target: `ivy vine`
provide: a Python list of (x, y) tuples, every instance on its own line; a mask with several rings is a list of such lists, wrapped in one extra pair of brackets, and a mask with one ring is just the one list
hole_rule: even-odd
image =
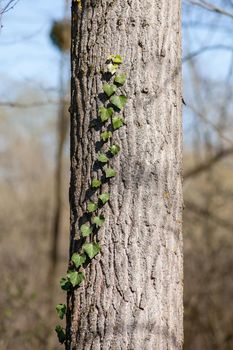
[[(116, 144), (112, 141), (114, 132), (126, 124), (120, 113), (127, 103), (127, 96), (121, 92), (121, 88), (126, 83), (126, 74), (118, 72), (123, 61), (121, 55), (111, 55), (106, 59), (107, 69), (103, 74), (103, 92), (104, 98), (98, 112), (98, 122), (100, 125), (100, 135), (101, 145), (104, 150), (98, 152), (95, 161), (98, 165), (98, 169), (101, 169), (101, 176), (98, 176), (97, 170), (93, 166), (93, 173), (97, 173), (92, 178), (90, 186), (92, 190), (92, 194), (95, 195), (96, 200), (89, 198), (86, 204), (86, 213), (84, 214), (85, 222), (79, 226), (78, 240), (81, 236), (83, 244), (78, 252), (73, 253), (66, 276), (61, 278), (60, 283), (62, 290), (69, 292), (78, 287), (85, 279), (85, 268), (90, 261), (102, 250), (99, 242), (97, 242), (97, 232), (105, 224), (105, 218), (101, 210), (110, 199), (110, 194), (102, 191), (102, 184), (106, 183), (112, 178), (116, 176), (117, 172), (112, 165), (109, 164), (113, 162), (114, 157), (118, 155), (120, 151), (120, 146)], [(63, 344), (66, 340), (65, 330), (60, 324), (55, 327), (59, 342)], [(63, 319), (66, 314), (66, 304), (57, 304), (56, 309), (59, 318)]]

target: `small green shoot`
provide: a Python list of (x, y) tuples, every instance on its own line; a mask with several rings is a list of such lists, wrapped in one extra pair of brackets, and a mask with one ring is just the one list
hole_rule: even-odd
[(64, 304), (59, 304), (56, 306), (56, 310), (58, 315), (60, 319), (63, 319), (66, 313), (66, 305)]
[(98, 179), (93, 179), (91, 183), (91, 187), (94, 188), (99, 188), (101, 185), (101, 181)]
[(112, 132), (110, 131), (105, 131), (103, 132), (102, 132), (100, 136), (101, 140), (105, 142), (109, 140), (112, 136)]
[(108, 193), (104, 193), (100, 195), (99, 198), (99, 200), (103, 203), (101, 204), (105, 204), (108, 200), (109, 202), (110, 196)]
[(87, 243), (83, 245), (83, 249), (90, 259), (93, 259), (100, 251), (100, 247), (98, 243)]
[(97, 158), (99, 162), (103, 163), (107, 163), (109, 160), (109, 159), (104, 153), (100, 153), (98, 156), (98, 158)]
[(73, 253), (72, 258), (71, 256), (71, 260), (74, 264), (76, 268), (78, 268), (85, 262), (86, 258), (86, 256), (84, 255), (82, 255), (78, 253)]
[(116, 107), (121, 110), (122, 109), (123, 109), (127, 102), (127, 97), (123, 95), (119, 95), (121, 96), (113, 96), (110, 98), (110, 102)]
[(116, 172), (114, 169), (109, 167), (110, 168), (105, 168), (104, 170), (106, 178), (110, 178), (115, 177), (117, 173)]
[(109, 107), (111, 108), (106, 108), (103, 106), (99, 108), (99, 115), (102, 122), (106, 122), (110, 117), (112, 117), (114, 110), (113, 112), (113, 108)]
[(63, 330), (62, 326), (58, 325), (55, 327), (55, 331), (56, 331), (59, 342), (62, 344), (66, 341), (66, 335), (64, 329)]
[(81, 284), (82, 282), (85, 278), (83, 273), (82, 272), (72, 271), (68, 271), (67, 276), (69, 279), (73, 287), (75, 287)]
[(83, 237), (87, 237), (88, 236), (92, 233), (93, 229), (91, 226), (84, 224), (82, 225), (81, 225), (80, 229)]
[(114, 79), (114, 83), (116, 83), (120, 85), (124, 85), (124, 84), (126, 81), (126, 75), (124, 74), (118, 74), (120, 75), (116, 75)]
[(115, 130), (116, 130), (123, 126), (124, 124), (123, 118), (119, 117), (115, 116), (117, 117), (113, 117), (112, 122), (114, 131)]
[(107, 84), (106, 82), (103, 86), (103, 90), (108, 97), (112, 96), (116, 91), (117, 89), (116, 85), (112, 84)]
[(89, 202), (87, 205), (87, 210), (90, 214), (91, 213), (97, 210), (98, 206), (97, 204), (93, 202)]
[(92, 223), (96, 225), (97, 229), (98, 228), (102, 227), (105, 221), (105, 219), (101, 214), (100, 216), (96, 216), (92, 219)]
[(117, 155), (120, 151), (120, 147), (118, 145), (112, 144), (114, 145), (110, 146), (109, 151), (113, 156)]

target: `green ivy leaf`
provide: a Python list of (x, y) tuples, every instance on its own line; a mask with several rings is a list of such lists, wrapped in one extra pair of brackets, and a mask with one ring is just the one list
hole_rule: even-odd
[(98, 161), (102, 163), (106, 163), (110, 160), (109, 159), (104, 153), (100, 153), (98, 156)]
[(111, 103), (119, 109), (125, 108), (123, 107), (126, 105), (127, 101), (127, 97), (123, 95), (119, 95), (121, 96), (112, 96), (110, 100)]
[(118, 64), (115, 64), (111, 63), (107, 65), (108, 71), (109, 72), (113, 75), (114, 74), (115, 74), (118, 68)]
[(116, 171), (112, 168), (108, 168), (104, 169), (104, 170), (106, 177), (107, 178), (111, 178), (116, 176)]
[(93, 212), (97, 210), (98, 206), (96, 203), (90, 202), (87, 204), (87, 209), (89, 213)]
[(99, 108), (99, 113), (101, 121), (104, 122), (108, 120), (113, 114), (114, 110), (113, 112), (113, 108), (109, 107), (111, 108), (106, 108), (102, 106), (102, 107)]
[(71, 256), (71, 261), (75, 264), (76, 268), (80, 267), (85, 261), (86, 260), (86, 256), (85, 255), (81, 255), (77, 253), (73, 253), (72, 258)]
[(123, 61), (122, 57), (118, 54), (119, 55), (109, 55), (107, 59), (108, 61), (112, 61), (112, 62), (117, 64), (121, 64)]
[(81, 284), (81, 283), (85, 278), (83, 273), (82, 272), (72, 271), (68, 271), (67, 275), (73, 287), (75, 287)]
[(81, 225), (80, 229), (83, 237), (87, 237), (88, 236), (92, 233), (93, 229), (93, 228), (85, 224)]
[(92, 220), (93, 224), (95, 224), (98, 229), (100, 227), (104, 224), (105, 220), (104, 216), (100, 215), (101, 216), (95, 216)]
[(99, 244), (95, 243), (87, 243), (83, 245), (83, 249), (90, 259), (92, 259), (100, 252), (100, 248)]
[(118, 116), (114, 117), (113, 116), (112, 122), (114, 131), (115, 130), (116, 130), (123, 126), (124, 123), (122, 118), (120, 117), (116, 117)]
[(109, 150), (112, 155), (117, 155), (119, 152), (120, 151), (120, 147), (117, 145), (113, 144), (109, 149)]
[(60, 319), (63, 319), (65, 314), (66, 314), (66, 305), (64, 304), (59, 304), (56, 306), (56, 310), (58, 315)]
[(70, 290), (72, 286), (68, 278), (66, 277), (62, 277), (60, 280), (60, 285), (63, 290), (68, 291)]
[(124, 61), (123, 60), (121, 56), (122, 55), (117, 54), (119, 55), (115, 55), (113, 59), (112, 58), (113, 63), (120, 64)]
[(91, 185), (92, 188), (99, 188), (101, 185), (101, 181), (98, 179), (93, 179)]
[(108, 97), (112, 96), (116, 91), (117, 89), (116, 85), (112, 84), (107, 84), (106, 82), (103, 86), (103, 90)]
[(125, 81), (126, 83), (126, 78), (127, 78), (125, 74), (118, 74), (120, 75), (116, 75), (114, 81), (116, 83), (122, 85), (124, 85)]
[(63, 330), (62, 326), (58, 325), (55, 327), (55, 331), (56, 331), (59, 342), (62, 344), (64, 343), (66, 339), (66, 335), (64, 329)]
[(100, 195), (99, 198), (104, 205), (110, 198), (110, 195), (108, 193), (104, 193)]
[(100, 136), (101, 140), (103, 140), (105, 142), (112, 137), (112, 132), (110, 131), (105, 131), (103, 132), (102, 132)]

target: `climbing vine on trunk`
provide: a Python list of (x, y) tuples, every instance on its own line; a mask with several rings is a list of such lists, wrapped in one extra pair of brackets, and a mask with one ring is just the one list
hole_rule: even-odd
[[(106, 60), (107, 68), (102, 74), (103, 92), (98, 96), (101, 103), (97, 119), (93, 120), (91, 127), (100, 132), (100, 137), (98, 151), (96, 155), (96, 159), (93, 165), (93, 176), (88, 193), (88, 201), (86, 201), (86, 211), (83, 216), (78, 219), (80, 223), (76, 239), (81, 240), (82, 244), (80, 249), (72, 254), (71, 259), (66, 277), (62, 277), (60, 281), (60, 286), (64, 291), (69, 292), (78, 287), (85, 279), (85, 269), (90, 262), (101, 250), (101, 242), (98, 241), (97, 234), (105, 222), (105, 218), (102, 212), (103, 208), (110, 199), (110, 193), (102, 191), (102, 185), (109, 182), (111, 178), (113, 178), (118, 174), (114, 168), (114, 158), (120, 152), (120, 148), (114, 141), (114, 132), (125, 125), (125, 121), (121, 113), (127, 102), (127, 97), (122, 90), (126, 80), (126, 74), (119, 72), (119, 69), (123, 62), (121, 55), (110, 55)], [(61, 343), (65, 343), (66, 339), (65, 329), (60, 325), (56, 325), (55, 329), (58, 339)], [(63, 319), (66, 313), (66, 304), (58, 304), (56, 308), (59, 318)]]

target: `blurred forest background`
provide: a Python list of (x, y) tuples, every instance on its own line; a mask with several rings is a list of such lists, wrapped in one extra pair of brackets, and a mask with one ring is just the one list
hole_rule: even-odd
[[(65, 302), (65, 296), (59, 288), (59, 279), (66, 271), (69, 239), (69, 211), (68, 196), (69, 174), (69, 29), (70, 4), (68, 0), (40, 1), (21, 0), (17, 1), (2, 0), (0, 10), (2, 28), (0, 34), (0, 74), (2, 83), (0, 87), (0, 192), (0, 263), (2, 267), (0, 295), (0, 350), (29, 350), (60, 349), (53, 327), (58, 322), (55, 310), (56, 303)], [(233, 238), (233, 218), (232, 214), (233, 184), (233, 6), (233, 0), (185, 0), (183, 4), (183, 58), (184, 104), (184, 191), (185, 199), (184, 222), (185, 288), (185, 350), (233, 350)]]

